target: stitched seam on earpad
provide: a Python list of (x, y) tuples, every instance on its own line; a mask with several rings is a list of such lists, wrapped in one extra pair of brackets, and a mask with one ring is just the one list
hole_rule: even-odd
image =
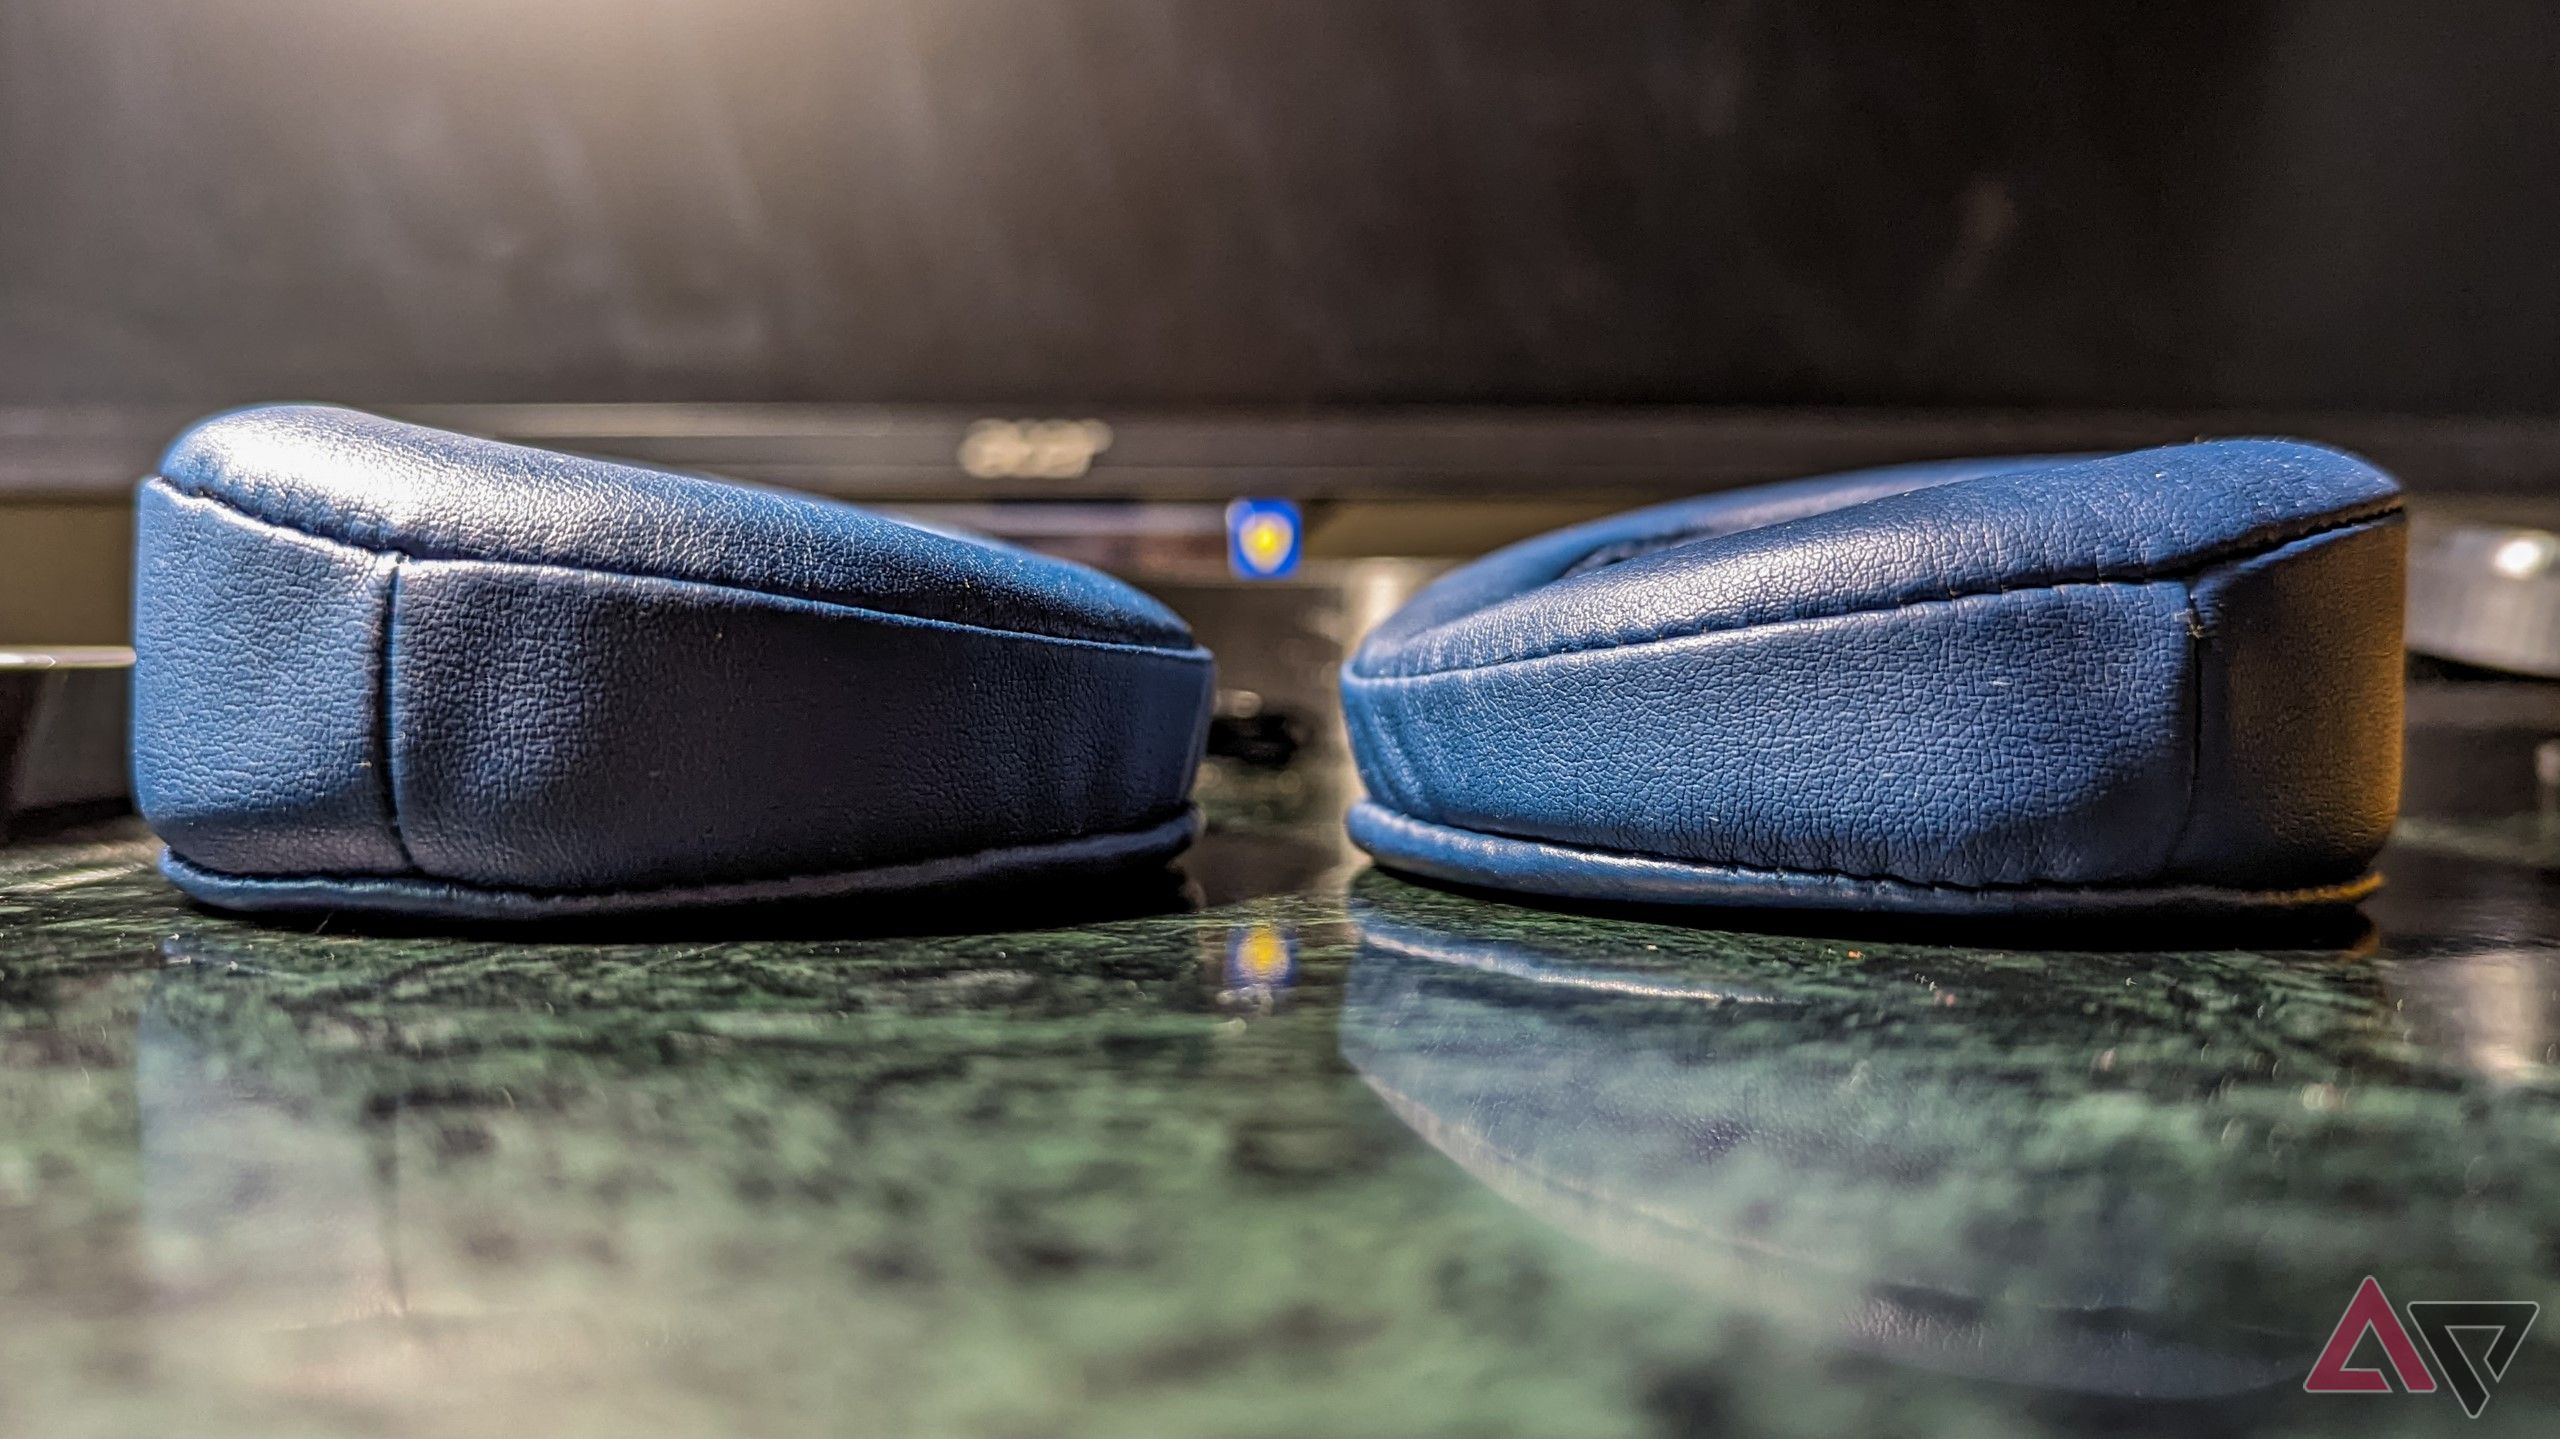
[(408, 556), (395, 552), (384, 552), (391, 565), (382, 605), (381, 638), (375, 652), (374, 702), (377, 707), (375, 763), (383, 808), (390, 836), (401, 861), (413, 872), (425, 874), (408, 845), (400, 816), (392, 759), (397, 747), (394, 738), (393, 667), (400, 581)]
[(449, 559), (384, 550), (364, 543), (277, 521), (236, 505), (222, 496), (181, 488), (160, 475), (152, 477), (176, 495), (212, 505), (251, 523), (366, 554), (397, 557), (401, 562), (473, 564), (501, 568), (535, 570), (699, 588), (772, 604), (804, 607), (920, 627), (1076, 649), (1086, 649), (1191, 664), (1205, 664), (1211, 659), (1209, 652), (1196, 644), (1188, 651), (1121, 641), (1110, 641), (988, 626), (720, 582), (571, 564), (455, 556)]
[[(2203, 890), (2234, 894), (2313, 893), (2355, 887), (2363, 882), (2363, 876), (2329, 885), (2302, 886), (2292, 890), (2254, 890), (2183, 881), (2074, 882), (2036, 879), (1975, 884), (1914, 878), (1889, 872), (1873, 873), (1762, 865), (1578, 844), (1539, 837), (1463, 827), (1419, 818), (1381, 804), (1376, 807), (1410, 824), (1464, 838), (1480, 838), (1553, 849), (1580, 856), (1629, 859), (1663, 864), (1690, 871), (1723, 871), (1776, 878), (1840, 880), (1963, 893), (2048, 892), (2101, 894), (2158, 891)], [(1401, 857), (1388, 854), (1390, 864)]]
[[(1790, 624), (1881, 614), (1972, 599), (2086, 586), (2138, 586), (2170, 582), (2186, 583), (2215, 569), (2268, 554), (2306, 539), (2381, 523), (2404, 512), (2396, 498), (2385, 507), (2302, 529), (2281, 531), (2238, 549), (2214, 552), (2175, 569), (2113, 573), (2097, 568), (2086, 574), (2027, 584), (1990, 586), (1948, 594), (1909, 598), (1884, 604), (1782, 616), (1731, 624), (1708, 624), (1619, 640), (1609, 639), (1480, 662), (1427, 669), (1347, 673), (1346, 678), (1365, 683), (1420, 680), (1478, 672), (1579, 654), (1636, 648), (1723, 633), (1738, 633)], [(1452, 624), (1481, 613), (1490, 605), (1448, 621)], [(1531, 591), (1525, 589), (1492, 602), (1501, 603)]]
[(414, 875), (355, 872), (242, 873), (207, 866), (168, 851), (193, 870), (219, 878), (257, 885), (327, 884), (347, 886), (424, 884), (481, 896), (535, 899), (604, 900), (756, 889), (852, 877), (997, 856), (1034, 855), (1091, 841), (1144, 837), (1192, 816), (1196, 839), (1198, 807), (1186, 801), (1176, 809), (1154, 820), (1118, 830), (1084, 832), (1025, 843), (843, 868), (659, 885), (597, 888), (555, 888), (482, 884), (420, 872)]
[(419, 555), (382, 548), (378, 540), (352, 539), (276, 519), (250, 509), (219, 493), (187, 486), (156, 473), (149, 478), (178, 496), (210, 504), (249, 522), (337, 546), (378, 555), (399, 554), (403, 560), (480, 564), (694, 586), (770, 601), (815, 606), (924, 626), (1063, 646), (1150, 655), (1190, 662), (1206, 662), (1210, 653), (1195, 642), (1190, 649), (973, 624), (873, 606), (720, 581), (561, 562), (486, 558), (467, 554)]
[(2190, 693), (2186, 742), (2187, 779), (2182, 817), (2154, 866), (2165, 873), (2176, 861), (2196, 820), (2202, 764), (2202, 748), (2207, 724), (2206, 647), (2205, 627), (2197, 598), (2195, 579), (2191, 577), (2185, 586), (2185, 603), (2178, 615), (2185, 629), (2188, 657), (2187, 672)]

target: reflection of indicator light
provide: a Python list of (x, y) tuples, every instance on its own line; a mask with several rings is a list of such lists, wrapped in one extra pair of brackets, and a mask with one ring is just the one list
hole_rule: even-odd
[(1302, 515), (1294, 502), (1284, 499), (1236, 499), (1226, 509), (1230, 567), (1240, 578), (1270, 579), (1286, 577), (1298, 567), (1303, 531)]
[(1265, 993), (1290, 986), (1298, 975), (1298, 937), (1270, 924), (1242, 924), (1226, 933), (1226, 986), (1230, 992)]

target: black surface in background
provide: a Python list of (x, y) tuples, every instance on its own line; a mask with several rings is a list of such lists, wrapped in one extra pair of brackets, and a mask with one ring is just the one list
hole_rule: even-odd
[(350, 4), (342, 0), (0, 0), (0, 405), (103, 401), (201, 406), (284, 394), (380, 402), (626, 398), (1145, 403), (1594, 402), (2313, 407), (2464, 411), (2548, 409), (2560, 388), (2560, 212), (2560, 9), (2519, 3), (2429, 7), (2305, 0), (2127, 9), (2008, 0), (1953, 4), (1198, 3), (1194, 0), (573, 0)]

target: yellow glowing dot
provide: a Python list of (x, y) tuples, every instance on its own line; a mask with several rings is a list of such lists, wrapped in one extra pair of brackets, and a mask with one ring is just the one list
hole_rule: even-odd
[(1279, 933), (1268, 925), (1256, 925), (1243, 936), (1236, 946), (1235, 965), (1239, 979), (1267, 983), (1286, 976), (1290, 960), (1287, 943)]
[(1249, 518), (1241, 528), (1239, 536), (1240, 546), (1244, 555), (1253, 568), (1266, 571), (1275, 568), (1287, 554), (1293, 539), (1292, 527), (1285, 519), (1276, 515), (1264, 514)]

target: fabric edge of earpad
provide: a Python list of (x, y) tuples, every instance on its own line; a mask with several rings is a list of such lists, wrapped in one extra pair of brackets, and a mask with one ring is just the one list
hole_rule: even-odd
[(1573, 900), (1671, 906), (1835, 910), (1948, 915), (2026, 915), (2149, 914), (2292, 910), (2350, 904), (2378, 890), (2382, 878), (2372, 871), (2344, 883), (2297, 889), (2247, 890), (2198, 885), (2032, 885), (1969, 887), (1680, 861), (1503, 836), (1423, 821), (1364, 798), (1346, 819), (1351, 839), (1385, 867), (1441, 881)]
[(906, 898), (934, 890), (1003, 881), (1110, 874), (1177, 854), (1196, 838), (1200, 821), (1196, 805), (1174, 818), (1145, 828), (896, 864), (790, 877), (618, 891), (545, 891), (473, 885), (404, 875), (313, 876), (236, 874), (205, 868), (165, 849), (158, 864), (162, 874), (189, 897), (215, 908), (244, 912), (362, 911), (442, 918), (531, 921), (781, 902)]

